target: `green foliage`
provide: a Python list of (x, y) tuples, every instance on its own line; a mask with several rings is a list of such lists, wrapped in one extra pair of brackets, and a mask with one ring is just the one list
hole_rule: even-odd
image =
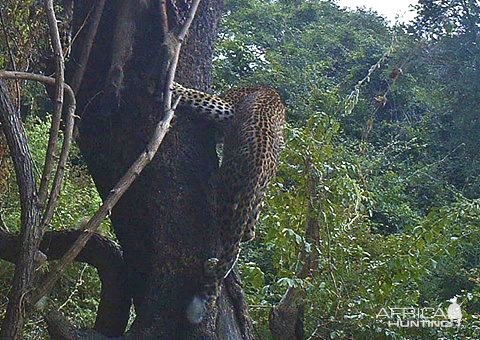
[[(59, 230), (70, 229), (75, 226), (77, 222), (86, 216), (90, 216), (97, 210), (101, 203), (101, 201), (91, 179), (86, 173), (86, 168), (80, 165), (73, 166), (70, 162), (65, 170), (65, 180), (55, 214), (51, 224), (55, 230)], [(34, 161), (37, 178), (38, 183), (44, 162), (50, 124), (50, 118), (43, 120), (32, 116), (27, 119), (26, 124), (27, 136)], [(7, 227), (12, 230), (17, 230), (19, 221), (19, 204), (17, 195), (16, 184), (13, 177), (8, 191), (11, 196), (5, 197), (2, 209), (4, 221)], [(71, 159), (79, 158), (79, 150), (73, 145)], [(108, 227), (106, 224), (101, 230), (108, 231)], [(58, 142), (60, 149), (61, 140)]]
[(20, 2), (15, 0), (3, 0), (1, 5), (2, 17), (3, 20), (2, 27), (0, 49), (0, 69), (10, 68), (8, 69), (25, 70), (37, 66), (40, 61), (41, 53), (46, 50), (47, 40), (45, 40), (47, 28), (46, 21), (42, 6), (39, 6), (35, 0), (25, 0)]
[(435, 0), (419, 0), (416, 8), (418, 15), (416, 22), (412, 26), (416, 32), (425, 36), (436, 39), (458, 35), (467, 35), (474, 36), (479, 33), (480, 11), (480, 5), (478, 1), (474, 0), (445, 0), (441, 1)]
[(464, 195), (470, 198), (478, 197), (480, 192), (480, 178), (478, 170), (480, 165), (480, 125), (478, 119), (479, 84), (478, 80), (480, 60), (480, 5), (476, 0), (458, 1), (454, 0), (442, 1), (423, 0), (417, 7), (419, 14), (416, 23), (408, 30), (417, 36), (429, 38), (424, 49), (418, 53), (417, 61), (412, 70), (421, 77), (423, 85), (432, 94), (426, 100), (433, 113), (430, 125), (431, 133), (431, 146), (429, 151), (439, 158), (449, 155), (449, 160), (439, 172), (439, 176), (445, 179)]
[[(480, 138), (477, 109), (478, 75), (478, 29), (472, 27), (473, 16), (462, 12), (459, 16), (442, 2), (420, 1), (420, 16), (411, 27), (388, 27), (383, 19), (364, 11), (348, 12), (327, 1), (243, 1), (229, 0), (215, 63), (216, 84), (220, 90), (235, 84), (271, 83), (281, 91), (289, 108), (288, 138), (276, 181), (267, 195), (268, 199), (257, 234), (258, 241), (248, 246), (242, 268), (249, 300), (259, 333), (268, 339), (268, 309), (280, 300), (287, 287), (301, 287), (304, 291), (306, 334), (314, 334), (314, 338), (476, 338), (480, 336), (478, 292), (479, 251), (478, 204), (478, 173), (477, 156)], [(455, 296), (461, 301), (465, 320), (459, 329), (390, 327), (376, 317), (382, 307), (448, 307), (448, 300)], [(305, 240), (305, 228), (308, 203), (312, 198), (308, 191), (308, 178), (315, 178), (317, 189), (313, 198), (320, 237), (318, 245)], [(298, 279), (299, 255), (302, 251), (317, 254), (318, 265), (307, 279)], [(439, 5), (443, 16), (462, 23), (455, 33), (443, 31), (432, 20), (437, 18), (431, 8)], [(400, 67), (404, 73), (398, 78), (391, 78), (391, 71)], [(471, 14), (477, 9), (471, 2), (451, 1), (459, 5), (466, 2)], [(374, 105), (376, 96), (387, 98), (382, 106)]]

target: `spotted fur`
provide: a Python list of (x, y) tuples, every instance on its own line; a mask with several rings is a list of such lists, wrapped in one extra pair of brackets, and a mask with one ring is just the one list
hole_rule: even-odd
[[(273, 89), (261, 87), (242, 88), (228, 92), (225, 96), (218, 97), (183, 88), (174, 91), (174, 95), (182, 94), (181, 102), (192, 107), (209, 118), (219, 122), (229, 122), (225, 126), (225, 138), (222, 164), (211, 180), (211, 207), (215, 222), (221, 231), (221, 237), (224, 246), (216, 258), (209, 259), (205, 264), (203, 286), (187, 308), (187, 317), (194, 324), (202, 321), (206, 308), (215, 301), (219, 287), (225, 277), (229, 274), (236, 262), (240, 251), (240, 243), (252, 239), (254, 235), (254, 227), (258, 219), (262, 200), (269, 181), (274, 177), (279, 153), (283, 144), (283, 129), (285, 121), (285, 108), (278, 93)], [(226, 108), (227, 112), (223, 114), (212, 113), (211, 105), (215, 107)]]
[(206, 117), (207, 119), (222, 123), (231, 120), (234, 114), (234, 109), (232, 104), (218, 96), (187, 88), (177, 83), (174, 83), (172, 93), (174, 98), (181, 96), (180, 105), (186, 106), (194, 108), (196, 112)]

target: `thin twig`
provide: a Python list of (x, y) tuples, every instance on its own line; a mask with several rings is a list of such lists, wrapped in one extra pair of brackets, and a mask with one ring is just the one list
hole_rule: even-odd
[(182, 44), (184, 40), (192, 22), (194, 18), (200, 2), (200, 0), (194, 0), (191, 5), (191, 7), (189, 13), (183, 26), (178, 35), (178, 39)]
[(99, 0), (92, 5), (92, 11), (94, 6), (95, 9), (91, 18), (89, 12), (87, 17), (88, 23), (87, 31), (85, 33), (85, 39), (82, 43), (79, 53), (78, 60), (78, 67), (74, 74), (71, 82), (71, 86), (74, 92), (77, 93), (79, 89), (85, 73), (86, 68), (98, 28), (99, 23), (102, 15), (105, 3), (105, 0)]
[[(72, 38), (69, 46), (68, 49), (71, 49), (74, 43), (80, 34), (83, 30), (87, 23), (93, 11), (94, 7), (95, 6), (92, 6), (89, 11), (86, 15), (84, 19), (76, 32), (71, 32), (74, 33), (75, 33)], [(73, 18), (72, 21), (73, 23)]]
[(74, 244), (70, 249), (55, 266), (51, 269), (50, 273), (42, 282), (34, 292), (30, 301), (33, 305), (37, 302), (51, 290), (56, 282), (64, 272), (69, 264), (72, 263), (87, 242), (96, 231), (105, 217), (109, 214), (115, 205), (139, 175), (145, 167), (153, 158), (168, 130), (175, 108), (181, 98), (177, 98), (177, 100), (172, 108), (159, 123), (156, 128), (153, 136), (146, 149), (130, 167), (111, 192), (97, 212), (93, 215), (84, 227), (84, 233), (80, 235)]
[[(173, 53), (167, 53), (167, 55), (173, 54), (172, 60), (168, 65), (167, 72), (165, 80), (164, 95), (164, 109), (165, 115), (171, 107), (172, 93), (172, 89), (176, 70), (180, 53), (180, 47), (184, 40), (192, 22), (199, 5), (200, 0), (194, 0), (192, 4), (188, 15), (183, 26), (181, 28), (178, 34), (176, 35), (171, 31), (166, 35), (164, 44), (167, 48), (171, 48)], [(170, 46), (172, 44), (166, 41), (170, 39), (173, 42), (174, 46)]]
[(53, 111), (48, 144), (42, 176), (39, 188), (39, 197), (38, 202), (42, 208), (43, 207), (47, 197), (50, 177), (53, 167), (55, 149), (59, 131), (63, 105), (64, 85), (64, 63), (63, 50), (61, 44), (59, 31), (56, 16), (54, 10), (53, 0), (45, 0), (44, 5), (47, 16), (50, 33), (50, 39), (54, 50), (56, 69), (55, 76), (56, 80), (55, 85), (55, 95)]
[(51, 270), (49, 274), (32, 294), (30, 301), (33, 305), (51, 291), (57, 281), (83, 248), (87, 242), (96, 231), (103, 220), (111, 211), (115, 205), (155, 155), (169, 129), (175, 110), (181, 98), (181, 97), (176, 98), (175, 104), (171, 105), (171, 99), (172, 95), (171, 90), (178, 60), (181, 44), (187, 33), (199, 4), (200, 0), (195, 0), (190, 10), (189, 16), (176, 39), (178, 43), (173, 47), (174, 53), (170, 65), (167, 71), (167, 79), (165, 92), (164, 115), (161, 121), (157, 125), (152, 137), (145, 150), (130, 167), (125, 174), (118, 182), (97, 212), (91, 217), (84, 227), (84, 231), (75, 242), (68, 252), (63, 256)]
[(88, 267), (88, 264), (85, 264), (80, 272), (78, 280), (77, 280), (73, 289), (66, 300), (64, 301), (65, 302), (56, 309), (59, 310), (59, 311), (65, 307), (68, 303), (72, 301), (72, 299), (77, 292), (78, 292), (78, 288), (84, 283), (84, 279), (83, 277), (85, 272)]

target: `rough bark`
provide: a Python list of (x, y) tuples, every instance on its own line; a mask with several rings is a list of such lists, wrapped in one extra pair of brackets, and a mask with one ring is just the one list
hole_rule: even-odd
[(37, 195), (33, 170), (33, 161), (29, 150), (25, 133), (19, 114), (14, 108), (4, 82), (0, 79), (0, 123), (7, 141), (15, 170), (17, 183), (19, 188), (21, 210), (20, 225), (20, 251), (17, 261), (11, 290), (9, 294), (9, 301), (0, 334), (1, 339), (18, 339), (22, 336), (23, 326), (25, 321), (24, 308), (26, 301), (25, 296), (32, 289), (34, 272), (34, 260), (38, 245), (40, 234), (38, 226), (41, 218), (41, 213), (37, 203)]
[[(128, 334), (129, 338), (184, 339), (253, 339), (252, 330), (242, 298), (241, 287), (232, 280), (226, 280), (218, 303), (200, 326), (191, 326), (185, 318), (185, 308), (200, 287), (204, 261), (214, 255), (219, 243), (217, 231), (211, 228), (206, 193), (210, 176), (217, 169), (218, 161), (216, 156), (213, 126), (207, 121), (179, 109), (175, 124), (165, 139), (156, 156), (112, 211), (111, 220), (123, 251), (128, 274), (128, 288), (132, 295), (137, 316)], [(155, 95), (162, 77), (158, 70), (163, 61), (160, 51), (163, 39), (160, 1), (144, 1), (138, 1), (138, 7), (134, 17), (132, 49), (120, 63), (122, 75), (111, 84), (110, 66), (115, 23), (122, 1), (110, 1), (106, 3), (82, 82), (77, 94), (78, 113), (82, 115), (79, 139), (81, 149), (101, 196), (105, 198), (115, 183), (144, 148), (154, 125), (162, 116), (162, 104)], [(202, 0), (180, 58), (176, 81), (191, 87), (208, 90), (211, 84), (211, 64), (218, 23), (223, 5), (221, 0)], [(75, 6), (74, 25), (79, 25), (95, 1), (81, 1)], [(188, 11), (188, 1), (175, 1), (180, 23)], [(168, 1), (169, 28), (176, 23), (175, 9)], [(83, 37), (80, 33), (76, 45), (81, 46)], [(75, 60), (76, 49), (74, 44), (73, 55)]]

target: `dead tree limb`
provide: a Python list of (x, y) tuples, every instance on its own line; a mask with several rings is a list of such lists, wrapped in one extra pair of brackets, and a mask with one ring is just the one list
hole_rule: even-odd
[[(17, 265), (15, 269), (14, 281), (11, 294), (15, 299), (10, 298), (10, 304), (15, 304), (14, 310), (8, 314), (9, 308), (7, 306), (7, 314), (0, 335), (8, 338), (15, 339), (21, 336), (25, 315), (25, 304), (28, 300), (27, 295), (32, 290), (33, 274), (35, 258), (38, 252), (38, 246), (43, 232), (40, 223), (41, 206), (38, 199), (33, 171), (33, 162), (29, 152), (25, 132), (18, 113), (13, 110), (13, 106), (9, 108), (9, 101), (6, 88), (2, 88), (0, 92), (2, 99), (0, 106), (0, 117), (10, 150), (17, 176), (17, 181), (19, 188), (22, 214), (21, 219), (21, 230), (20, 235), (22, 239), (20, 246), (21, 252), (17, 259)], [(59, 192), (68, 155), (73, 127), (73, 114), (75, 110), (75, 102), (73, 94), (69, 88), (65, 87), (70, 95), (71, 103), (67, 112), (67, 124), (60, 158), (54, 180), (47, 209), (52, 215)], [(55, 79), (38, 75), (19, 72), (0, 71), (0, 78), (11, 79), (23, 79), (36, 80), (51, 85), (55, 85)], [(19, 281), (15, 281), (17, 271), (21, 272)]]
[(159, 6), (161, 23), (160, 24), (162, 28), (162, 35), (165, 36), (169, 30), (168, 18), (167, 11), (167, 5), (166, 0), (159, 0)]
[[(0, 22), (2, 26), (3, 33), (4, 35), (6, 48), (7, 48), (11, 66), (13, 70), (17, 71), (17, 68), (13, 51), (10, 45), (10, 41), (3, 13), (3, 8), (0, 7)], [(20, 83), (17, 81), (15, 81), (16, 98), (15, 99), (16, 103), (15, 104), (17, 110), (19, 110), (21, 102), (21, 94)]]
[(53, 0), (44, 0), (44, 6), (48, 22), (51, 43), (54, 51), (55, 59), (55, 80), (55, 92), (53, 106), (53, 111), (46, 156), (42, 176), (39, 187), (38, 198), (38, 204), (43, 208), (47, 197), (50, 181), (50, 177), (53, 167), (56, 144), (60, 127), (64, 96), (64, 60), (57, 21), (54, 9)]
[[(57, 311), (49, 311), (45, 316), (45, 320), (47, 324), (47, 330), (51, 339), (54, 340), (108, 340), (113, 338), (105, 336), (94, 330), (88, 329), (84, 330), (75, 328), (75, 327), (61, 312)], [(117, 336), (115, 339), (119, 339)]]

